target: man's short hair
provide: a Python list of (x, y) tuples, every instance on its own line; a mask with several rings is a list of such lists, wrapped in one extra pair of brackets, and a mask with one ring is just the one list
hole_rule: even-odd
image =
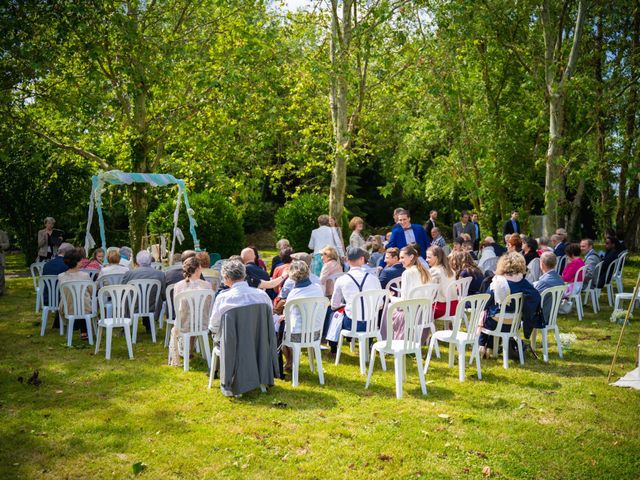
[(399, 258), (399, 254), (400, 252), (398, 248), (394, 247), (391, 247), (386, 249), (385, 253), (395, 258)]
[(347, 250), (347, 259), (350, 261), (355, 261), (359, 259), (360, 258), (366, 258), (366, 252), (362, 248), (356, 247), (348, 247)]
[(400, 208), (402, 209), (397, 209), (397, 215), (405, 215), (408, 217), (410, 217), (410, 213), (408, 209)]
[(399, 208), (395, 208), (393, 213), (395, 214), (393, 215), (397, 215), (404, 211), (405, 211), (405, 209), (401, 207), (397, 207)]
[(288, 274), (293, 281), (298, 282), (303, 281), (309, 278), (309, 267), (304, 261), (296, 260), (291, 263)]
[(221, 269), (221, 273), (224, 278), (234, 282), (241, 281), (245, 279), (246, 275), (246, 270), (245, 266), (241, 261), (237, 260), (229, 260), (223, 264)]
[(429, 215), (431, 216), (433, 213), (437, 213), (437, 211), (435, 210), (431, 210)]
[(151, 255), (148, 251), (144, 250), (142, 250), (137, 253), (136, 258), (136, 263), (140, 266), (142, 266), (147, 267), (151, 265), (153, 259)]
[(557, 263), (557, 258), (555, 254), (551, 252), (544, 252), (540, 257), (540, 262), (545, 265), (548, 269), (553, 269), (556, 267)]
[(59, 255), (63, 255), (69, 251), (73, 250), (74, 248), (74, 246), (72, 244), (65, 242), (58, 247), (58, 253)]
[(126, 257), (129, 259), (131, 259), (133, 255), (133, 252), (131, 248), (127, 246), (122, 246), (119, 251), (121, 257)]
[(319, 216), (317, 220), (319, 225), (322, 226), (328, 226), (330, 222), (330, 218), (329, 215), (323, 214)]
[(465, 215), (469, 215), (468, 211), (466, 210), (462, 210), (461, 213), (461, 217), (464, 217)]
[(439, 234), (441, 233), (439, 228), (437, 227), (433, 227), (431, 230), (432, 237), (436, 237), (436, 233)]
[(593, 245), (593, 240), (589, 238), (584, 238), (586, 239), (582, 239), (582, 241), (586, 242), (591, 248)]

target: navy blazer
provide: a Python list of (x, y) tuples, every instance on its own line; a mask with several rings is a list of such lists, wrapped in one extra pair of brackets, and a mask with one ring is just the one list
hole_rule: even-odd
[[(426, 251), (430, 245), (430, 242), (427, 237), (425, 230), (418, 224), (411, 224), (411, 228), (413, 231), (417, 244), (420, 248), (420, 255), (424, 258), (426, 258)], [(386, 247), (387, 248), (395, 247), (400, 249), (406, 246), (407, 244), (403, 228), (396, 228), (394, 227), (389, 241)]]
[(384, 268), (379, 275), (379, 280), (383, 289), (386, 288), (387, 284), (392, 280), (401, 276), (405, 269), (402, 264), (399, 262), (392, 266)]
[(562, 243), (558, 243), (554, 249), (554, 254), (558, 257), (564, 256), (565, 254), (566, 243), (564, 242), (560, 242)]

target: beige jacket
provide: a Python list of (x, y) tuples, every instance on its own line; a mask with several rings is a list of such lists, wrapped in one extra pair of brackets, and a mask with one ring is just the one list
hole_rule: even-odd
[[(38, 243), (38, 256), (46, 257), (48, 253), (48, 235), (46, 229), (41, 229), (43, 230), (38, 231), (38, 235), (37, 239)], [(56, 252), (54, 250), (53, 255), (55, 256)]]

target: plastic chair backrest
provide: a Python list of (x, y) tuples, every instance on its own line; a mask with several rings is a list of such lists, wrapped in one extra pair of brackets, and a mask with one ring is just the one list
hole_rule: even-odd
[(588, 282), (586, 287), (585, 290), (590, 291), (596, 287), (601, 271), (602, 266), (603, 262), (601, 260), (594, 268), (592, 275)]
[(554, 327), (556, 324), (560, 306), (561, 304), (565, 289), (566, 288), (562, 285), (554, 287), (550, 287), (544, 290), (541, 294), (541, 305), (544, 311), (545, 302), (551, 301), (551, 307), (548, 313), (548, 318), (545, 318), (548, 327)]
[[(179, 332), (186, 333), (197, 333), (207, 331), (208, 327), (208, 322), (213, 304), (214, 296), (213, 290), (207, 289), (199, 289), (197, 290), (187, 290), (176, 294), (173, 302), (177, 307), (176, 319), (175, 325)], [(183, 326), (181, 320), (186, 313), (188, 320), (188, 331), (183, 330)]]
[(284, 317), (285, 315), (285, 331), (284, 342), (291, 342), (291, 337), (293, 325), (292, 316), (295, 313), (299, 322), (300, 340), (300, 345), (308, 345), (314, 343), (314, 336), (318, 329), (316, 329), (316, 322), (320, 325), (319, 331), (321, 332), (324, 319), (325, 318), (329, 301), (326, 297), (309, 297), (307, 298), (300, 298), (289, 301), (285, 304)]
[(91, 281), (95, 281), (99, 272), (98, 270), (92, 269), (85, 269), (87, 268), (79, 270), (81, 271), (88, 274), (90, 276), (91, 280)]
[(357, 328), (357, 322), (362, 321), (366, 322), (366, 333), (372, 333), (378, 330), (378, 314), (384, 304), (387, 293), (387, 291), (382, 289), (370, 290), (358, 293), (353, 298), (351, 304), (351, 311), (352, 319), (351, 333), (355, 335)]
[(89, 280), (80, 280), (76, 281), (66, 282), (60, 285), (60, 293), (64, 308), (65, 317), (88, 315), (95, 313), (92, 311), (85, 311), (85, 296), (89, 295), (91, 299), (92, 310), (93, 310), (95, 291), (95, 283)]
[[(524, 297), (522, 293), (518, 293), (514, 294), (511, 294), (507, 296), (501, 306), (498, 316), (497, 325), (495, 329), (496, 332), (501, 332), (503, 323), (506, 318), (512, 319), (510, 331), (511, 335), (517, 333), (519, 329), (523, 310), (523, 299)], [(513, 302), (515, 311), (507, 313), (506, 310)]]
[(566, 256), (563, 255), (563, 256), (558, 257), (557, 262), (555, 269), (558, 273), (562, 272), (566, 263)]
[(605, 280), (604, 287), (605, 287), (611, 284), (614, 279), (614, 272), (616, 271), (618, 263), (618, 258), (611, 263), (609, 265), (605, 273)]
[(111, 304), (111, 317), (114, 326), (123, 326), (130, 320), (133, 312), (133, 307), (137, 301), (138, 292), (136, 286), (128, 285), (110, 285), (102, 287), (98, 292), (98, 301), (100, 312), (100, 318), (103, 320), (107, 318), (107, 304)]
[[(413, 288), (409, 293), (409, 299), (419, 299), (428, 300), (433, 305), (437, 296), (439, 286), (436, 284), (425, 284)], [(430, 309), (422, 309), (418, 323), (424, 328), (425, 328), (434, 323), (433, 307)]]
[(35, 262), (30, 265), (30, 271), (33, 282), (34, 290), (37, 290), (39, 281), (39, 277), (42, 275), (42, 271), (44, 264), (43, 262)]
[[(571, 295), (578, 295), (581, 293), (584, 281), (584, 274), (586, 270), (586, 266), (583, 266), (577, 270), (572, 283)], [(582, 276), (582, 280), (578, 279)]]
[(167, 307), (165, 312), (167, 321), (171, 321), (172, 322), (175, 318), (174, 299), (173, 292), (176, 284), (172, 284), (167, 286), (165, 291), (166, 303)]
[(527, 279), (532, 283), (538, 280), (541, 275), (540, 258), (535, 258), (528, 264), (528, 270)]
[(448, 285), (446, 292), (446, 305), (445, 316), (449, 316), (451, 309), (451, 303), (459, 299), (458, 290), (458, 285), (456, 280)]
[(468, 296), (468, 292), (472, 281), (472, 277), (465, 277), (457, 280), (456, 281), (457, 292), (458, 298), (460, 298)]
[(97, 279), (97, 288), (100, 289), (105, 286), (116, 285), (121, 285), (123, 277), (124, 277), (124, 273), (116, 273), (104, 275)]
[(423, 299), (413, 299), (409, 300), (402, 300), (395, 303), (391, 304), (387, 311), (387, 333), (386, 348), (390, 349), (394, 340), (393, 321), (393, 316), (396, 310), (401, 310), (404, 314), (404, 323), (402, 345), (402, 350), (412, 350), (419, 349), (421, 344), (420, 341), (422, 333), (423, 327), (420, 323), (421, 315), (422, 310), (432, 310), (432, 304), (429, 300)]
[(148, 279), (133, 279), (126, 283), (135, 286), (138, 291), (138, 296), (139, 302), (137, 303), (135, 313), (142, 314), (149, 314), (154, 311), (160, 297), (161, 291), (161, 284), (160, 280)]
[(619, 278), (622, 276), (628, 252), (627, 249), (619, 254), (617, 261), (618, 263), (616, 269), (614, 273), (614, 277)]
[(480, 321), (483, 316), (486, 304), (490, 298), (490, 294), (476, 294), (478, 295), (465, 296), (461, 298), (457, 306), (453, 323), (451, 338), (456, 338), (457, 335), (463, 322), (463, 317), (468, 309), (469, 320), (467, 332), (467, 339), (473, 341), (478, 337), (478, 326)]
[(164, 269), (162, 262), (152, 262), (150, 266), (156, 270), (163, 271)]
[[(59, 284), (57, 275), (42, 275), (39, 279), (39, 284), (40, 290), (42, 297), (43, 307), (54, 308), (58, 308), (60, 300)], [(47, 297), (47, 302), (44, 301), (45, 296), (44, 293), (47, 292), (46, 299)]]
[(401, 282), (401, 277), (397, 277), (389, 281), (386, 286), (385, 289), (389, 296), (399, 296), (400, 292)]

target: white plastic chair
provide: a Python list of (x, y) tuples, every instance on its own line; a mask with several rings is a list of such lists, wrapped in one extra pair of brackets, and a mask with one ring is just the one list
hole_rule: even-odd
[[(599, 299), (603, 288), (606, 290), (609, 304), (610, 307), (613, 306), (613, 292), (614, 272), (616, 271), (617, 267), (618, 260), (617, 259), (610, 263), (605, 272), (605, 282), (602, 288), (595, 287), (595, 294), (598, 299), (598, 306), (599, 304)], [(596, 280), (596, 286), (598, 281)]]
[[(60, 322), (62, 322), (64, 317), (67, 321), (67, 347), (72, 345), (73, 328), (75, 320), (84, 320), (86, 324), (89, 344), (93, 346), (93, 328), (92, 319), (97, 313), (94, 309), (96, 296), (95, 285), (92, 281), (86, 280), (64, 282), (60, 286), (60, 295), (62, 299), (64, 314), (60, 314)], [(85, 311), (85, 298), (88, 294), (91, 299), (91, 311)]]
[[(523, 308), (523, 293), (509, 294), (501, 305), (495, 330), (491, 330), (486, 328), (481, 329), (482, 333), (493, 336), (494, 337), (493, 356), (497, 358), (500, 341), (502, 339), (503, 349), (503, 367), (508, 370), (509, 353), (509, 338), (514, 338), (518, 344), (520, 363), (524, 365), (524, 357), (523, 346), (519, 332)], [(512, 321), (509, 331), (502, 332), (502, 326), (508, 318)], [(514, 312), (506, 313), (506, 308), (512, 304), (514, 302)]]
[(584, 279), (584, 274), (586, 270), (586, 266), (582, 266), (576, 273), (574, 277), (574, 280), (567, 288), (571, 287), (571, 293), (567, 297), (568, 301), (573, 301), (576, 305), (576, 309), (579, 321), (583, 321), (583, 312), (582, 299), (581, 295), (583, 286), (583, 280), (579, 280), (580, 276)]
[[(540, 329), (542, 334), (543, 356), (544, 361), (548, 363), (548, 332), (553, 331), (555, 336), (559, 357), (563, 359), (563, 353), (560, 338), (560, 332), (557, 322), (558, 314), (565, 288), (561, 284), (560, 286), (552, 287), (545, 289), (541, 294), (541, 305), (544, 306), (546, 302), (551, 302), (551, 307), (549, 311), (549, 318), (544, 319), (547, 323), (546, 327)], [(534, 329), (531, 336), (531, 345), (534, 349), (536, 342), (536, 333), (538, 329)]]
[[(210, 369), (213, 365), (211, 357), (212, 352), (209, 342), (208, 320), (209, 320), (214, 299), (214, 292), (211, 290), (189, 290), (181, 292), (174, 297), (173, 302), (176, 309), (175, 325), (177, 336), (183, 340), (183, 347), (184, 371), (189, 371), (190, 341), (193, 336), (200, 342), (200, 350), (207, 361), (208, 366)], [(183, 331), (180, 319), (185, 315), (188, 317), (188, 328)], [(172, 349), (169, 347), (168, 359), (168, 363), (171, 364), (171, 357)]]
[[(458, 280), (449, 284), (446, 294), (446, 305), (445, 314), (435, 320), (446, 322), (443, 324), (447, 326), (447, 322), (452, 322), (455, 318), (455, 313), (450, 315), (451, 309), (451, 302), (458, 300), (459, 296), (458, 294), (459, 290), (462, 286), (461, 280), (468, 280), (469, 285), (472, 279), (472, 278), (468, 276), (467, 278)], [(468, 284), (467, 286), (467, 292), (468, 290)]]
[(91, 269), (86, 268), (79, 270), (81, 271), (88, 274), (91, 279), (91, 281), (95, 281), (99, 273), (99, 271), (94, 269)]
[(587, 283), (586, 287), (583, 288), (584, 298), (583, 305), (587, 305), (590, 298), (592, 302), (592, 306), (594, 313), (598, 313), (600, 309), (599, 304), (599, 295), (597, 295), (597, 284), (601, 271), (602, 261), (595, 266), (591, 277)]
[(159, 271), (163, 271), (164, 269), (163, 263), (161, 262), (152, 262), (150, 266), (154, 269)]
[(114, 273), (112, 274), (107, 274), (99, 277), (96, 281), (96, 285), (98, 290), (105, 286), (117, 285), (121, 285), (125, 273)]
[(161, 292), (161, 284), (160, 280), (146, 279), (130, 280), (127, 284), (135, 286), (138, 290), (138, 299), (132, 319), (133, 323), (133, 343), (137, 343), (137, 335), (139, 320), (144, 317), (148, 318), (151, 330), (152, 342), (156, 343), (155, 315), (154, 310), (160, 298)]
[[(467, 344), (472, 346), (470, 362), (475, 359), (478, 375), (478, 379), (482, 379), (480, 361), (478, 339), (478, 325), (483, 315), (486, 304), (490, 298), (490, 294), (480, 294), (462, 297), (456, 309), (455, 318), (453, 322), (453, 328), (449, 330), (441, 330), (432, 335), (426, 360), (424, 370), (425, 375), (427, 373), (433, 349), (438, 346), (438, 341), (449, 343), (449, 368), (454, 366), (455, 351), (457, 348), (459, 359), (459, 379), (462, 383), (465, 379), (465, 352)], [(466, 332), (461, 331), (460, 328), (465, 315), (469, 315), (469, 325)]]
[[(57, 275), (42, 275), (39, 279), (39, 293), (41, 297), (42, 314), (41, 319), (42, 323), (41, 328), (41, 336), (44, 336), (49, 312), (57, 312), (59, 307), (60, 301), (59, 283), (58, 280)], [(61, 321), (59, 324), (60, 335), (64, 335), (64, 326)], [(44, 291), (47, 291), (47, 300), (45, 301)]]
[[(438, 284), (425, 284), (413, 288), (409, 293), (409, 299), (424, 299), (428, 300), (434, 304), (438, 290)], [(419, 321), (424, 333), (424, 329), (428, 328), (432, 337), (436, 330), (434, 318), (433, 309), (430, 310), (422, 310)], [(435, 349), (437, 358), (440, 358), (440, 354), (438, 345), (436, 342)]]
[[(366, 362), (368, 358), (368, 348), (367, 343), (370, 338), (375, 338), (380, 341), (382, 339), (378, 323), (378, 318), (379, 312), (384, 305), (387, 292), (381, 289), (376, 289), (362, 292), (355, 295), (351, 303), (352, 323), (350, 330), (342, 329), (339, 336), (335, 364), (338, 365), (340, 360), (342, 345), (344, 337), (358, 340), (359, 346), (360, 371), (362, 375), (366, 374)], [(366, 322), (366, 327), (365, 331), (357, 331), (358, 320)], [(384, 369), (384, 359), (382, 359)]]
[(623, 272), (626, 260), (628, 253), (627, 249), (619, 254), (617, 261), (618, 263), (613, 275), (616, 286), (618, 293), (623, 293)]
[[(99, 352), (100, 343), (101, 341), (102, 329), (106, 329), (106, 344), (105, 357), (108, 361), (111, 357), (111, 347), (114, 328), (123, 328), (128, 350), (129, 358), (133, 360), (133, 355), (131, 333), (131, 315), (137, 300), (137, 288), (132, 285), (112, 285), (101, 288), (98, 292), (98, 301), (100, 312), (100, 318), (97, 324), (96, 344), (95, 355)], [(107, 308), (107, 304), (110, 306), (108, 315)]]
[[(324, 375), (322, 363), (320, 343), (323, 323), (329, 303), (327, 297), (311, 297), (291, 300), (286, 303), (284, 312), (285, 320), (285, 330), (282, 345), (291, 348), (293, 353), (292, 386), (297, 388), (301, 354), (302, 349), (307, 348), (308, 352), (311, 371), (314, 372), (314, 354), (318, 372), (319, 384), (324, 385)], [(297, 314), (300, 331), (300, 342), (291, 340), (292, 330), (292, 314)], [(320, 329), (315, 328), (317, 323)]]
[[(421, 355), (421, 347), (420, 336), (423, 328), (419, 323), (422, 309), (432, 310), (432, 305), (430, 301), (423, 299), (403, 300), (392, 304), (387, 313), (387, 339), (383, 341), (376, 341), (371, 348), (371, 355), (367, 380), (365, 386), (368, 390), (374, 367), (376, 352), (380, 354), (382, 362), (385, 354), (394, 355), (396, 390), (396, 398), (401, 400), (403, 393), (403, 383), (406, 376), (406, 355), (415, 355), (416, 359), (422, 394), (427, 394)], [(404, 324), (403, 339), (393, 340), (393, 315), (396, 310), (402, 310), (404, 314)]]
[(165, 330), (165, 334), (164, 347), (166, 348), (168, 345), (170, 334), (171, 327), (175, 324), (175, 311), (173, 297), (173, 291), (175, 287), (175, 283), (166, 287), (165, 296), (165, 300), (162, 307), (160, 318), (160, 323), (163, 316), (164, 316), (166, 323)]
[(388, 295), (387, 298), (389, 298), (393, 296), (400, 296), (401, 281), (401, 277), (397, 277), (389, 281), (386, 286), (385, 289)]
[(557, 263), (555, 268), (556, 272), (560, 274), (563, 270), (565, 266), (567, 259), (565, 255), (561, 256), (557, 258)]
[(41, 290), (39, 284), (39, 278), (42, 274), (42, 270), (45, 262), (35, 262), (30, 265), (30, 271), (33, 283), (34, 290), (36, 295), (35, 310), (36, 314), (40, 310), (40, 306), (42, 299)]
[(527, 272), (526, 279), (531, 283), (538, 281), (541, 275), (540, 258), (534, 258), (527, 267)]

